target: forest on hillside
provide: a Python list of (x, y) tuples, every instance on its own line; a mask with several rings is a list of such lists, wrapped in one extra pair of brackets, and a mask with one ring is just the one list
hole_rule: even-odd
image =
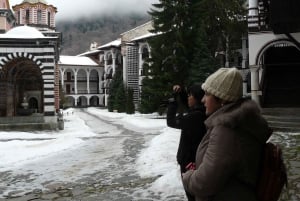
[(62, 33), (62, 38), (61, 55), (75, 55), (80, 54), (89, 50), (91, 43), (96, 42), (100, 46), (112, 41), (120, 37), (120, 34), (138, 26), (141, 25), (150, 20), (150, 16), (146, 15), (129, 14), (125, 16), (105, 16), (90, 18), (82, 18), (75, 21), (71, 20), (67, 21), (60, 21), (56, 23), (56, 27), (57, 31)]

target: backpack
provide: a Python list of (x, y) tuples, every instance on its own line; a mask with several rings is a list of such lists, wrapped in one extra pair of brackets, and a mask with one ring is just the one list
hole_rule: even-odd
[[(283, 159), (282, 155), (282, 151), (280, 147), (268, 141), (265, 145), (263, 153), (262, 164), (260, 175), (258, 179), (257, 188), (256, 190), (259, 201), (277, 201), (279, 198), (284, 185), (287, 187), (287, 174), (285, 165)], [(270, 129), (270, 137), (272, 133)]]

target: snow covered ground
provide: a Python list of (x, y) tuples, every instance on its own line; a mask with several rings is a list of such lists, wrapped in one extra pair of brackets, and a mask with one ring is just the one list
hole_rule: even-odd
[[(174, 195), (184, 195), (180, 179), (179, 167), (176, 162), (176, 155), (180, 133), (180, 130), (171, 129), (166, 126), (166, 120), (162, 118), (156, 118), (158, 114), (145, 115), (137, 113), (138, 114), (128, 115), (124, 113), (109, 113), (106, 109), (92, 108), (88, 108), (87, 111), (89, 113), (125, 127), (126, 129), (131, 130), (137, 133), (160, 133), (150, 138), (145, 145), (146, 148), (139, 153), (134, 166), (141, 177), (151, 177), (160, 176), (151, 185), (150, 190), (160, 195), (162, 198)], [(34, 162), (42, 161), (49, 158), (54, 157), (65, 151), (80, 147), (85, 142), (84, 138), (91, 138), (97, 136), (97, 133), (77, 114), (77, 110), (73, 109), (64, 110), (65, 129), (61, 131), (45, 132), (0, 132), (0, 172), (11, 171), (15, 169), (21, 172), (23, 167)], [(116, 127), (108, 124), (103, 127), (104, 132), (102, 136), (117, 136), (121, 131)], [(103, 146), (107, 146), (111, 147), (113, 145), (103, 143)], [(49, 180), (53, 180), (53, 175), (49, 174)], [(43, 175), (45, 181), (48, 175)], [(121, 151), (116, 147), (115, 152)], [(86, 171), (94, 171), (87, 168)], [(49, 168), (59, 168), (57, 167), (46, 167)]]

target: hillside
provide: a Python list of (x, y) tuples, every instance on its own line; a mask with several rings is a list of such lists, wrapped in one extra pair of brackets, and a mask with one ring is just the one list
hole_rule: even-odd
[(121, 33), (125, 32), (150, 20), (150, 16), (130, 15), (125, 16), (105, 16), (94, 18), (83, 18), (79, 20), (75, 21), (60, 21), (56, 23), (56, 28), (58, 32), (62, 32), (63, 40), (61, 54), (66, 55), (76, 55), (84, 52), (88, 50), (92, 42), (97, 42), (99, 46), (107, 43), (119, 38)]

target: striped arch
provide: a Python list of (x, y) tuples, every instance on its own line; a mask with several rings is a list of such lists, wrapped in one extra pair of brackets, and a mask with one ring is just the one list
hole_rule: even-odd
[(259, 62), (261, 61), (262, 57), (267, 49), (277, 44), (280, 44), (285, 43), (295, 47), (298, 49), (298, 48), (291, 40), (285, 39), (281, 39), (277, 40), (274, 40), (270, 41), (263, 46), (258, 53), (255, 60), (256, 65), (260, 66), (258, 65), (260, 64)]
[(300, 103), (300, 97), (299, 92), (300, 84), (298, 76), (300, 71), (300, 50), (294, 42), (288, 39), (279, 39), (270, 41), (262, 46), (255, 59), (258, 69), (250, 74), (256, 79), (251, 83), (252, 91), (257, 89), (261, 90), (261, 96), (259, 101), (263, 107), (299, 107)]
[[(43, 111), (45, 116), (54, 116), (58, 103), (59, 92), (58, 91), (58, 81), (55, 80), (59, 80), (57, 70), (59, 68), (56, 68), (54, 61), (51, 61), (47, 62), (47, 60), (43, 57), (39, 55), (33, 55), (36, 53), (20, 52), (15, 52), (13, 53), (9, 53), (6, 55), (2, 57), (0, 57), (0, 71), (3, 71), (3, 67), (9, 65), (10, 65), (11, 62), (25, 60), (31, 61), (34, 66), (35, 64), (37, 68), (40, 69), (41, 76), (42, 80), (43, 89), (42, 90), (42, 94)], [(47, 55), (51, 57), (53, 56), (51, 55)], [(37, 58), (40, 57), (42, 58)]]
[(42, 73), (43, 73), (42, 64), (42, 62), (40, 60), (36, 59), (37, 58), (33, 55), (25, 52), (14, 52), (16, 53), (11, 53), (6, 56), (6, 57), (1, 59), (0, 62), (0, 69), (8, 63), (14, 60), (15, 59), (26, 58), (32, 61), (40, 68)]

